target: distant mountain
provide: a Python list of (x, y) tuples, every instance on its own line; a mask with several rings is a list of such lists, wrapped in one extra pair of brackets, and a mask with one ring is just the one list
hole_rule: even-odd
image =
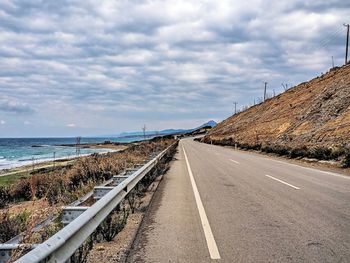
[(213, 120), (208, 121), (207, 123), (205, 123), (198, 127), (192, 130), (196, 130), (206, 127), (210, 127), (212, 128), (216, 126), (218, 124)]
[[(173, 135), (189, 133), (200, 129), (206, 127), (214, 127), (218, 124), (215, 121), (211, 120), (206, 123), (203, 124), (198, 127), (191, 129), (167, 129), (159, 131), (146, 131), (146, 133), (145, 133), (147, 137), (163, 136), (168, 135)], [(124, 132), (119, 134), (113, 135), (104, 135), (99, 137), (119, 137), (117, 138), (126, 137), (143, 137), (143, 133), (142, 131), (138, 131), (136, 132)]]

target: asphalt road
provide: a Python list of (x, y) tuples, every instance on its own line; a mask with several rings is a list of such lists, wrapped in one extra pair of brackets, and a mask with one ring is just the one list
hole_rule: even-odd
[(350, 177), (326, 171), (301, 166), (265, 156), (244, 152), (222, 147), (195, 142), (190, 139), (181, 140), (176, 158), (157, 191), (128, 258), (128, 262), (350, 262)]

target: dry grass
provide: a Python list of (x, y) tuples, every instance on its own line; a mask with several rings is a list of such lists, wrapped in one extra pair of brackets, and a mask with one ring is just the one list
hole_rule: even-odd
[[(32, 241), (42, 239), (47, 233), (45, 232), (38, 236), (32, 235), (31, 230), (38, 223), (50, 215), (59, 213), (61, 206), (75, 200), (89, 191), (97, 184), (128, 168), (149, 158), (149, 154), (161, 151), (175, 141), (171, 139), (165, 139), (163, 140), (154, 140), (140, 143), (129, 148), (122, 152), (111, 153), (103, 155), (95, 154), (91, 156), (81, 158), (72, 166), (45, 173), (37, 173), (30, 177), (21, 179), (16, 183), (10, 186), (0, 188), (0, 204), (3, 208), (0, 212), (0, 217), (1, 233), (6, 233), (6, 229), (13, 229), (0, 239), (0, 243), (25, 230), (29, 231), (28, 238)], [(22, 220), (24, 215), (27, 220)]]

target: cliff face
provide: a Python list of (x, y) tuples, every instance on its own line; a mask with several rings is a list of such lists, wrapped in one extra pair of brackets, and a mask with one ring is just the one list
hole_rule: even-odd
[(227, 140), (241, 144), (254, 145), (278, 145), (289, 148), (304, 147), (350, 147), (350, 65), (335, 69), (327, 73), (308, 82), (303, 83), (281, 94), (258, 105), (252, 107), (245, 111), (231, 117), (220, 123), (205, 136), (204, 141), (218, 141)]

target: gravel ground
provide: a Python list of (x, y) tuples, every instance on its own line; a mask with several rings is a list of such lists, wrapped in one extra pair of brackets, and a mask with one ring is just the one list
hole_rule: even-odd
[(142, 199), (142, 203), (140, 207), (136, 209), (134, 214), (130, 214), (128, 218), (127, 223), (124, 228), (121, 232), (117, 234), (113, 241), (109, 242), (98, 243), (94, 245), (94, 248), (90, 252), (87, 261), (89, 263), (104, 262), (102, 263), (119, 262), (125, 262), (126, 259), (142, 221), (154, 194), (157, 188), (161, 181), (163, 176), (159, 176), (150, 186), (147, 191), (145, 195)]

